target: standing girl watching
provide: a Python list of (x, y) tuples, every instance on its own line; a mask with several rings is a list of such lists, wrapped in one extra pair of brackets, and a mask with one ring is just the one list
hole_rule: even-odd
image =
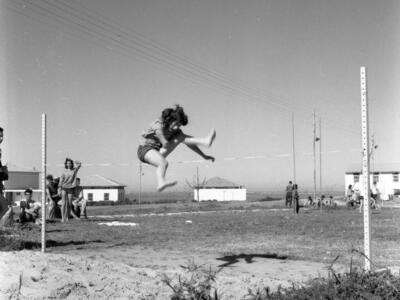
[(71, 214), (74, 218), (79, 219), (74, 213), (71, 208), (72, 206), (74, 187), (75, 189), (76, 183), (77, 173), (81, 166), (81, 162), (75, 161), (76, 167), (74, 167), (74, 163), (72, 159), (66, 158), (64, 165), (65, 165), (65, 172), (61, 175), (59, 185), (59, 193), (62, 199), (61, 206), (62, 222), (68, 222)]

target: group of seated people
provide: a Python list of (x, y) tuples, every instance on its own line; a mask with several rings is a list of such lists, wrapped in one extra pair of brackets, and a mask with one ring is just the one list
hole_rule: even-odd
[[(59, 178), (54, 178), (51, 174), (46, 177), (47, 182), (46, 189), (46, 200), (49, 207), (49, 220), (61, 219), (61, 211), (60, 206), (62, 201), (58, 185)], [(42, 204), (32, 199), (33, 190), (29, 189), (25, 189), (25, 198), (20, 203), (20, 208), (19, 223), (34, 222), (37, 224), (41, 223), (39, 216)], [(86, 210), (87, 202), (83, 195), (83, 189), (80, 185), (80, 179), (76, 177), (76, 184), (74, 191), (72, 203), (68, 203), (71, 205), (71, 216), (75, 219), (80, 219), (80, 217), (87, 219), (87, 214)]]
[[(353, 185), (349, 185), (346, 192), (346, 196), (347, 206), (354, 206), (357, 204), (361, 205), (360, 206), (360, 212), (363, 206), (363, 196), (361, 196), (361, 192), (358, 188), (354, 188)], [(378, 207), (378, 202), (380, 199), (380, 192), (377, 186), (377, 182), (374, 182), (372, 186), (370, 188), (370, 206), (375, 209), (380, 207)]]

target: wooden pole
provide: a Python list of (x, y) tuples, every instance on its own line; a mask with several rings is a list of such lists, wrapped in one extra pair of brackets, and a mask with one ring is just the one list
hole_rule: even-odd
[(292, 113), (292, 142), (293, 160), (293, 181), (295, 185), (296, 183), (296, 169), (295, 152), (295, 132), (294, 117), (294, 113)]
[(141, 206), (141, 202), (142, 190), (142, 162), (140, 162), (139, 165), (139, 207)]
[[(316, 152), (316, 129), (315, 114), (315, 110), (313, 113), (313, 174), (314, 192), (314, 201), (316, 201)], [(321, 208), (322, 206), (322, 202), (320, 202)]]
[(319, 192), (321, 200), (321, 210), (322, 208), (322, 143), (321, 122), (321, 118), (319, 118), (319, 174), (320, 179), (319, 188)]
[(197, 200), (198, 204), (200, 202), (199, 191), (200, 187), (199, 189), (199, 169), (197, 166), (197, 173), (196, 177), (197, 175), (196, 179), (197, 183), (196, 184), (197, 196)]

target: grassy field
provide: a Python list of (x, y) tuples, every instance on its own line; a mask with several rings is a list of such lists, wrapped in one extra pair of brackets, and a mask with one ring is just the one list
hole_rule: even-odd
[[(342, 208), (325, 208), (321, 211), (314, 209), (301, 209), (298, 215), (287, 209), (282, 209), (282, 201), (264, 202), (216, 203), (183, 203), (177, 204), (88, 207), (89, 220), (78, 221), (74, 220), (67, 224), (53, 223), (47, 225), (47, 244), (49, 252), (63, 253), (70, 250), (89, 249), (99, 250), (116, 246), (128, 247), (139, 246), (157, 251), (157, 249), (177, 250), (189, 253), (217, 253), (221, 256), (247, 254), (279, 256), (295, 259), (329, 263), (339, 255), (339, 262), (348, 265), (352, 256), (355, 264), (363, 265), (363, 258), (359, 255), (350, 253), (352, 248), (363, 251), (363, 219), (358, 210)], [(400, 265), (400, 247), (398, 241), (400, 234), (400, 209), (383, 208), (372, 212), (372, 253), (374, 268)], [(21, 229), (26, 248), (34, 248), (40, 245), (40, 226), (32, 225)], [(134, 222), (138, 226), (105, 226), (98, 223), (111, 221)]]

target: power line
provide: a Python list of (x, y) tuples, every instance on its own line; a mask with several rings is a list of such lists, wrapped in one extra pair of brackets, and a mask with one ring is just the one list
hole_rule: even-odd
[[(162, 63), (169, 67), (172, 67), (174, 75), (196, 83), (201, 83), (215, 88), (222, 89), (226, 92), (235, 94), (241, 97), (247, 102), (265, 104), (266, 101), (275, 106), (290, 112), (287, 103), (283, 104), (267, 99), (265, 95), (260, 95), (259, 92), (236, 83), (235, 85), (230, 84), (231, 80), (224, 75), (219, 74), (213, 71), (209, 73), (208, 69), (193, 63), (184, 57), (183, 61), (178, 60), (181, 55), (177, 58), (172, 55), (171, 52), (167, 52), (168, 57), (162, 57), (164, 49), (158, 46), (146, 45), (143, 49), (143, 41), (137, 46), (137, 39), (127, 36), (127, 32), (118, 32), (111, 30), (103, 25), (99, 28), (97, 20), (91, 20), (87, 21), (96, 26), (95, 30), (87, 25), (83, 24), (82, 16), (78, 15), (77, 9), (64, 3), (60, 3), (74, 10), (74, 15), (62, 8), (56, 6), (46, 1), (42, 1), (62, 11), (79, 20), (80, 21), (76, 22), (65, 16), (61, 16), (53, 11), (37, 4), (26, 0), (21, 0), (31, 6), (31, 10), (43, 15), (43, 11), (50, 18), (57, 18), (67, 25), (72, 25), (78, 30), (83, 31), (91, 36), (106, 42), (111, 42), (129, 53), (124, 53), (130, 55), (129, 50), (133, 50), (144, 57), (148, 61), (155, 63)], [(158, 53), (150, 53), (155, 47)], [(345, 128), (348, 133), (356, 134), (356, 133)], [(190, 80), (187, 76), (187, 74), (193, 77)], [(187, 63), (193, 68), (187, 68)], [(308, 109), (308, 107), (302, 105), (302, 107)], [(101, 22), (107, 25), (103, 20)], [(247, 99), (249, 96), (252, 100)], [(89, 16), (87, 12), (84, 13)], [(285, 101), (280, 99), (281, 102)]]

